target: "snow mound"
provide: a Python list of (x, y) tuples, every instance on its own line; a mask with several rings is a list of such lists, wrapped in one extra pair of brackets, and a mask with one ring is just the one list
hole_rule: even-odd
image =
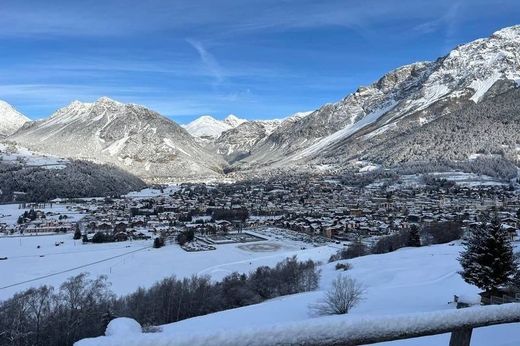
[(142, 328), (140, 324), (134, 319), (125, 317), (120, 317), (122, 318), (117, 318), (109, 322), (105, 332), (105, 336), (120, 336), (124, 337), (125, 336), (141, 334), (142, 332)]

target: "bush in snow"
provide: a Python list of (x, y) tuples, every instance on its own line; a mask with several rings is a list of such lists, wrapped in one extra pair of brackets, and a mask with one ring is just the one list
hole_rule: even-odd
[(348, 247), (340, 250), (329, 258), (329, 263), (334, 262), (339, 260), (350, 259), (366, 255), (368, 253), (367, 248), (363, 243), (359, 241), (354, 241), (356, 242), (351, 243)]
[(409, 233), (409, 236), (407, 245), (411, 247), (420, 247), (421, 245), (421, 241), (420, 237), (419, 228), (417, 225), (411, 225)]
[(76, 227), (73, 238), (74, 240), (78, 240), (82, 238), (82, 235), (80, 230), (78, 226), (76, 226)]
[(349, 263), (337, 263), (335, 267), (336, 270), (341, 270), (346, 271), (351, 269), (352, 267), (353, 266)]
[(160, 248), (164, 246), (165, 245), (165, 241), (164, 238), (160, 237), (156, 237), (154, 240), (153, 245), (154, 248)]
[(516, 266), (512, 246), (508, 238), (507, 233), (502, 230), (499, 223), (496, 219), (490, 224), (484, 224), (474, 230), (469, 236), (467, 240), (464, 244), (465, 248), (459, 257), (459, 261), (463, 269), (460, 274), (467, 283), (472, 284), (483, 290), (488, 294), (492, 293), (502, 286), (510, 282), (516, 271)]
[(355, 306), (360, 302), (365, 291), (361, 283), (345, 275), (340, 275), (335, 279), (333, 280), (331, 288), (326, 292), (324, 298), (316, 304), (311, 306), (310, 309), (320, 315), (325, 315), (346, 314)]
[(395, 251), (396, 250), (408, 246), (410, 237), (410, 230), (404, 229), (396, 233), (391, 235), (380, 237), (376, 242), (370, 251), (374, 254), (381, 254)]
[(460, 239), (463, 235), (462, 223), (459, 221), (446, 221), (444, 222), (436, 222), (424, 227), (422, 231), (426, 240), (426, 244), (441, 244), (450, 242), (456, 240)]

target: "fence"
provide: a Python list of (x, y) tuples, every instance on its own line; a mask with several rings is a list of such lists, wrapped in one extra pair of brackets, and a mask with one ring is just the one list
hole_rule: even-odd
[(520, 294), (517, 293), (513, 295), (515, 296), (505, 294), (501, 296), (498, 296), (492, 295), (489, 297), (483, 297), (482, 296), (481, 301), (483, 305), (497, 305), (511, 303), (516, 303), (520, 302)]

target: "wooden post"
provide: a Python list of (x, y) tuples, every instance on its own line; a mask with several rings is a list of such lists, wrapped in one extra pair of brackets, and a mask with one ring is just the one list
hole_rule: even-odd
[(470, 346), (471, 337), (472, 333), (472, 328), (460, 328), (462, 329), (457, 329), (452, 332), (451, 335), (449, 346)]

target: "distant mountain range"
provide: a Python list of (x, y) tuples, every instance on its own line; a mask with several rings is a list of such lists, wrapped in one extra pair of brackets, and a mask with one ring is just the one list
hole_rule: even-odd
[(83, 103), (76, 101), (56, 112), (49, 119), (27, 123), (8, 139), (36, 151), (60, 156), (113, 164), (149, 181), (159, 180), (164, 181), (173, 177), (194, 179), (220, 176), (224, 160), (202, 148), (188, 132), (174, 122), (144, 107), (133, 104), (125, 104), (103, 97), (93, 103)]
[(520, 159), (520, 140), (517, 133), (520, 128), (520, 102), (518, 86), (520, 79), (520, 26), (513, 26), (496, 32), (489, 37), (458, 46), (445, 56), (431, 62), (420, 62), (404, 66), (391, 71), (369, 86), (362, 87), (338, 102), (325, 105), (314, 112), (299, 114), (284, 120), (262, 121), (247, 121), (231, 115), (221, 122), (210, 116), (204, 116), (183, 127), (142, 106), (126, 105), (104, 98), (90, 104), (75, 102), (57, 112), (48, 119), (24, 124), (28, 120), (5, 105), (0, 108), (0, 134), (31, 149), (62, 156), (113, 163), (147, 180), (214, 178), (222, 175), (224, 171), (235, 171), (244, 174), (265, 169), (343, 170), (360, 161), (372, 165), (390, 168), (426, 162), (471, 162), (476, 157), (492, 156), (518, 166)]

